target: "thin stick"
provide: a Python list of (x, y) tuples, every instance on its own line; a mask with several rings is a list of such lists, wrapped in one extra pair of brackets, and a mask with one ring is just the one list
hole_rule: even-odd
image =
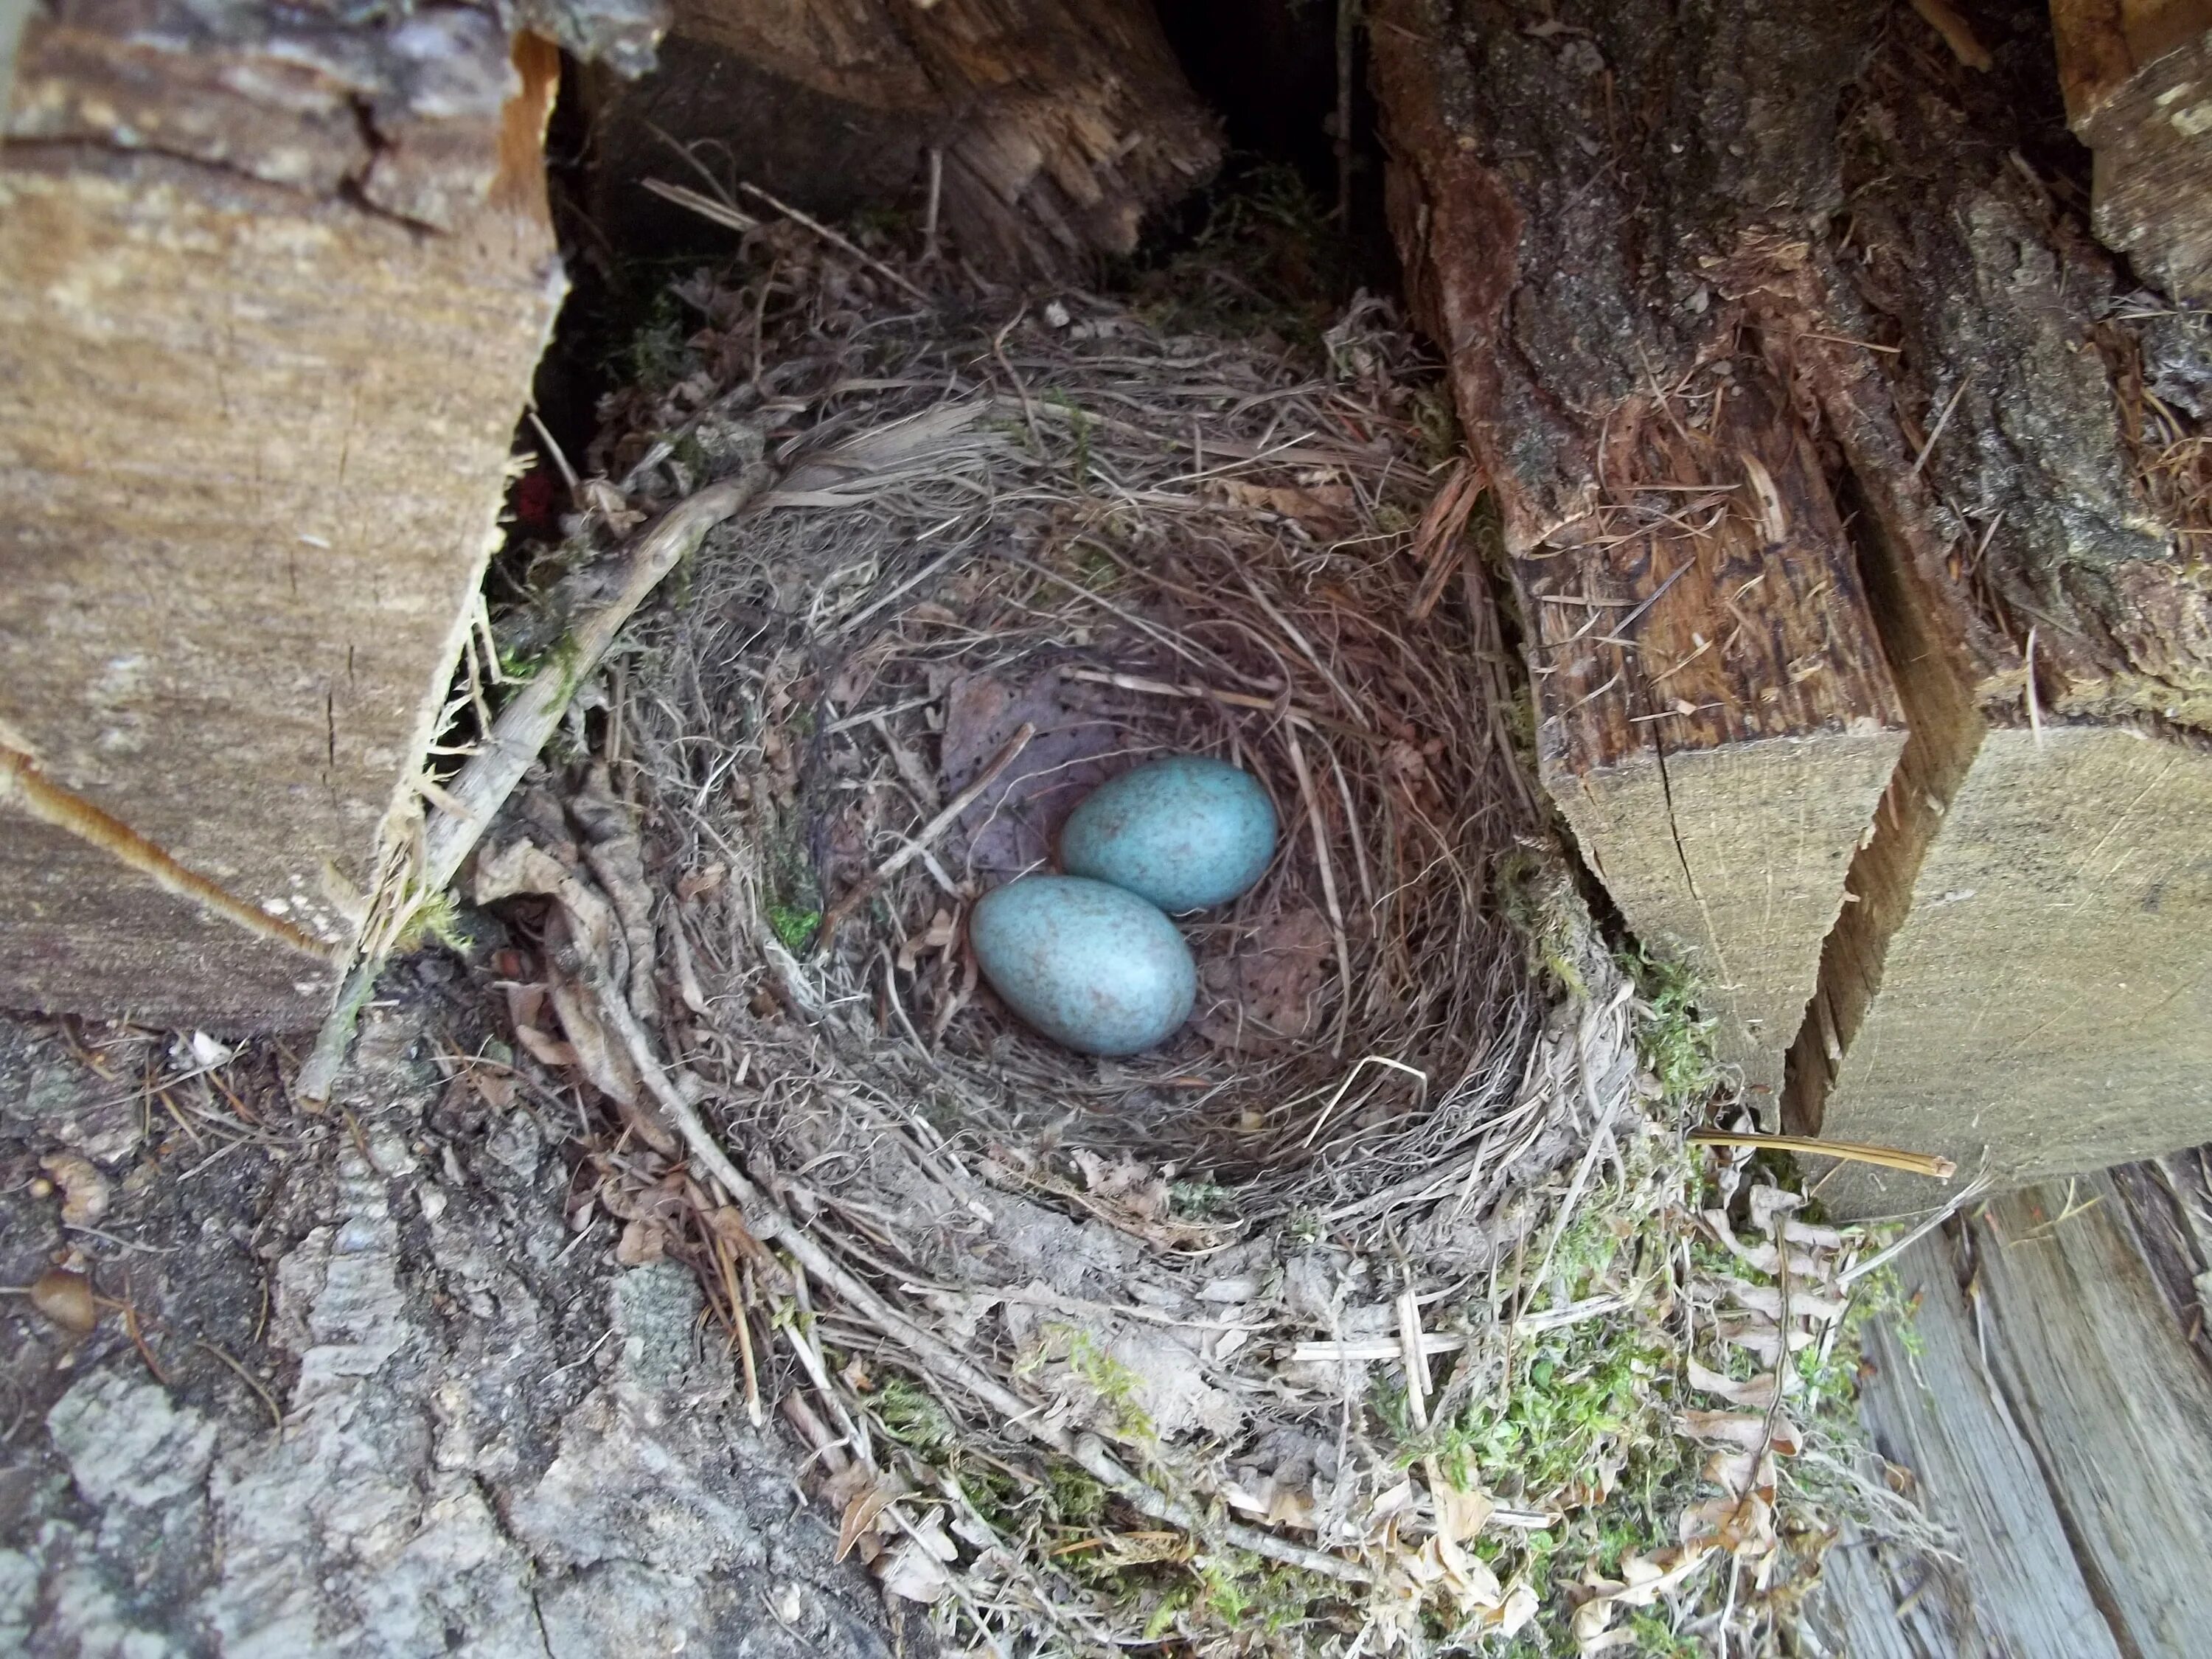
[[(403, 891), (441, 892), (446, 888), (554, 732), (574, 694), (598, 665), (623, 624), (677, 564), (697, 549), (709, 530), (752, 501), (769, 480), (766, 468), (756, 465), (679, 502), (635, 540), (621, 584), (611, 599), (576, 621), (556, 660), (535, 673), (503, 708), (483, 746), (442, 793), (441, 809), (425, 826), (422, 867), (417, 882), (396, 884), (379, 895), (385, 902), (398, 902)], [(329, 1099), (349, 1047), (356, 1023), (383, 967), (385, 954), (376, 951), (355, 961), (294, 1085), (294, 1097), (311, 1110)], [(375, 935), (374, 920), (362, 930), (363, 939)]]
[(462, 811), (441, 812), (427, 828), (422, 887), (432, 893), (446, 888), (556, 728), (574, 694), (597, 667), (623, 625), (674, 567), (699, 546), (708, 532), (750, 502), (768, 482), (767, 470), (756, 465), (679, 502), (635, 541), (619, 586), (611, 598), (576, 621), (556, 660), (533, 676), (504, 708), (483, 746), (446, 791)]
[(640, 181), (647, 191), (694, 212), (714, 223), (742, 233), (758, 228), (760, 221), (739, 210), (689, 188), (650, 178)]
[[(526, 409), (526, 418), (546, 447), (569, 491), (572, 505), (580, 505), (580, 489), (579, 477), (559, 444), (533, 406)], [(483, 603), (480, 589), (475, 603), (480, 608)]]
[(933, 146), (928, 152), (928, 177), (922, 258), (925, 263), (933, 262), (938, 258), (938, 242), (943, 171), (943, 153), (941, 148)]
[(1979, 1176), (1946, 1204), (1931, 1213), (1900, 1238), (1872, 1256), (1839, 1273), (1836, 1280), (1837, 1289), (1844, 1291), (1857, 1279), (1881, 1269), (1986, 1191), (1990, 1183), (1986, 1176)]
[(1935, 427), (1928, 435), (1908, 475), (1911, 478), (1918, 477), (1971, 381), (1971, 376), (1961, 380), (1960, 385), (1945, 407)]
[(814, 954), (818, 959), (830, 951), (835, 931), (867, 896), (922, 853), (994, 784), (1036, 734), (1034, 724), (1024, 722), (978, 777), (951, 801), (908, 842), (843, 896), (824, 917)]
[(2035, 649), (2038, 629), (2032, 625), (2027, 633), (2024, 650), (2024, 663), (2026, 704), (2035, 744), (2039, 750), (2043, 744), (2043, 725), (2035, 675)]
[(757, 185), (740, 180), (736, 188), (756, 198), (854, 257), (926, 305), (933, 302), (926, 291), (883, 261), (875, 258), (836, 231), (791, 206)]
[(1824, 1140), (1817, 1138), (1699, 1130), (1686, 1137), (1691, 1144), (1782, 1151), (1868, 1164), (1948, 1181), (1956, 1171), (1955, 1161), (1940, 1155), (1918, 1153), (1884, 1146)]
[(12, 802), (34, 819), (77, 837), (148, 878), (160, 889), (197, 904), (213, 916), (325, 963), (331, 961), (332, 950), (295, 927), (265, 913), (190, 868), (108, 813), (45, 777), (30, 755), (0, 742), (0, 802)]
[(1331, 926), (1342, 982), (1339, 1000), (1337, 1027), (1332, 1041), (1332, 1057), (1340, 1058), (1353, 989), (1352, 961), (1322, 812), (1310, 772), (1294, 729), (1286, 724), (1284, 733), (1287, 749), (1305, 802), (1325, 902)]

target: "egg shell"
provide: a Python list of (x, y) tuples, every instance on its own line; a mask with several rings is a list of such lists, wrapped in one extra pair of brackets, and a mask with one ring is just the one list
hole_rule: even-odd
[(1060, 833), (1060, 864), (1069, 874), (1105, 881), (1139, 895), (1170, 913), (1194, 910), (1228, 902), (1249, 889), (1263, 876), (1274, 853), (1277, 829), (1273, 808), (1265, 791), (1251, 775), (1224, 763), (1202, 757), (1178, 756), (1152, 761), (1102, 786), (1076, 807)]
[(1197, 975), (1190, 950), (1173, 924), (1158, 908), (1123, 889), (1082, 878), (1039, 875), (1018, 879), (988, 893), (978, 902), (969, 920), (969, 939), (981, 972), (1007, 1005), (1025, 1022), (1066, 1047), (1093, 1054), (1127, 1054), (1154, 1047), (1176, 1030), (1192, 1012)]

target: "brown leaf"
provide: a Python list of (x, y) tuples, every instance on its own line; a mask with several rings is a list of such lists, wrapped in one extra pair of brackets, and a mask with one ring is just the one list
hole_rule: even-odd
[(98, 1322), (98, 1309), (90, 1281), (83, 1274), (55, 1267), (40, 1275), (30, 1288), (29, 1299), (36, 1310), (58, 1326), (80, 1336), (90, 1333)]
[(641, 1218), (627, 1222), (616, 1247), (617, 1261), (624, 1267), (639, 1267), (659, 1261), (664, 1255), (667, 1241), (660, 1227), (650, 1219)]
[(62, 1218), (64, 1224), (84, 1228), (94, 1224), (107, 1211), (110, 1196), (108, 1182), (88, 1160), (76, 1153), (61, 1152), (41, 1158), (40, 1165), (61, 1188), (64, 1199)]
[(574, 1046), (532, 1026), (514, 1027), (514, 1037), (520, 1047), (544, 1065), (556, 1069), (565, 1069), (579, 1066), (579, 1054)]

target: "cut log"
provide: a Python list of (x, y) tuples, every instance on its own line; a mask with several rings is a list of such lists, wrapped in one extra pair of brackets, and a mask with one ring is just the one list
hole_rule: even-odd
[[(1776, 1075), (1769, 1042), (1788, 1046), (1785, 1128), (1940, 1152), (2013, 1182), (2191, 1144), (2212, 1131), (2212, 891), (2200, 854), (2212, 808), (2212, 606), (2201, 556), (2212, 525), (2212, 350), (2191, 319), (2129, 289), (2069, 207), (2087, 193), (2033, 167), (2061, 119), (2045, 14), (2034, 5), (1903, 12), (1609, 2), (1570, 8), (1534, 29), (1484, 5), (1398, 0), (1375, 20), (1377, 86), (1393, 155), (1393, 219), (1422, 319), (1449, 348), (1458, 407), (1502, 509), (1534, 671), (1543, 776), (1633, 928), (1687, 952), (1711, 984), (1723, 1048), (1758, 1085)], [(1850, 1169), (1822, 1188), (1844, 1210), (1941, 1200), (1909, 1177)]]
[(926, 7), (903, 0), (679, 0), (661, 71), (631, 87), (602, 74), (592, 80), (597, 162), (592, 210), (629, 246), (665, 225), (669, 210), (638, 188), (646, 176), (700, 182), (668, 141), (683, 144), (728, 186), (727, 157), (746, 157), (747, 181), (815, 214), (835, 216), (884, 200), (928, 211), (933, 155), (939, 227), (978, 268), (995, 276), (1062, 276), (1087, 272), (1101, 255), (1131, 252), (1144, 215), (1177, 198), (1209, 175), (1221, 155), (1216, 125), (1187, 83), (1146, 0), (945, 0)]
[[(2212, 815), (2212, 606), (2190, 547), (2203, 528), (2197, 422), (2142, 397), (2148, 306), (2124, 307), (2121, 277), (2018, 161), (2031, 102), (1995, 78), (1958, 69), (1902, 38), (1875, 60), (1846, 138), (1857, 260), (1830, 266), (1827, 334), (1895, 343), (1887, 355), (1818, 343), (1801, 356), (1802, 386), (1822, 407), (1847, 463), (1877, 606), (1913, 733), (1824, 957), (1820, 991), (1793, 1053), (1785, 1119), (1795, 1132), (1930, 1149), (2009, 1184), (2193, 1145), (2212, 1128), (2212, 874), (2203, 860)], [(1862, 1168), (1833, 1170), (1822, 1192), (1838, 1209), (1866, 1213), (1942, 1201), (1934, 1182)]]
[[(498, 514), (508, 443), (563, 287), (545, 203), (540, 140), (558, 66), (553, 47), (463, 9), (358, 27), (238, 8), (218, 32), (183, 11), (64, 4), (33, 18), (22, 40), (0, 183), (0, 738), (37, 757), (42, 775), (243, 900), (335, 945), (350, 933), (335, 888), (365, 884), (386, 818), (404, 799), (441, 704)], [(0, 1002), (234, 1030), (313, 1025), (333, 982), (329, 965), (242, 931), (154, 886), (88, 841), (9, 815), (0, 837)]]
[(2212, 0), (2051, 0), (2060, 76), (2069, 125), (2094, 152), (2094, 222), (2098, 236), (2110, 246), (2130, 253), (2139, 270), (2176, 299), (2198, 303), (2212, 298)]
[(1449, 349), (1453, 389), (1468, 441), (1499, 504), (1534, 674), (1541, 777), (1632, 927), (1656, 946), (1686, 957), (1709, 986), (1722, 1053), (1771, 1103), (1842, 896), (1841, 879), (1904, 743), (1903, 720), (1828, 481), (1789, 390), (1786, 331), (1762, 338), (1743, 295), (1765, 283), (1796, 284), (1806, 221), (1838, 198), (1832, 115), (1872, 21), (1867, 9), (1630, 3), (1587, 8), (1534, 29), (1487, 5), (1387, 0), (1372, 21), (1374, 71), (1389, 149), (1390, 216), (1421, 321)]

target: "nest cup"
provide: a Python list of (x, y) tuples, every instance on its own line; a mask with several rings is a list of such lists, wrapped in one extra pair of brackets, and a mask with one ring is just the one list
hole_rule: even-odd
[[(745, 1036), (754, 1070), (827, 1077), (1021, 1158), (1082, 1146), (1143, 1159), (1235, 1191), (1241, 1213), (1273, 1213), (1320, 1186), (1345, 1196), (1415, 1172), (1513, 1085), (1531, 1030), (1522, 945), (1492, 902), (1492, 865), (1531, 826), (1532, 805), (1513, 756), (1504, 659), (1481, 562), (1443, 480), (1453, 463), (1423, 445), (1426, 406), (1410, 346), (1370, 307), (1331, 337), (1332, 373), (1303, 377), (1261, 351), (1188, 349), (1101, 306), (1069, 329), (1007, 340), (976, 379), (974, 352), (919, 330), (870, 342), (871, 390), (817, 398), (785, 459), (868, 477), (718, 531), (649, 641), (640, 754), (690, 859), (728, 868), (723, 927), (705, 953), (745, 994), (716, 1001), (724, 1036)], [(1210, 755), (1249, 771), (1273, 799), (1281, 835), (1267, 874), (1235, 903), (1179, 920), (1200, 975), (1193, 1018), (1155, 1052), (1110, 1060), (1078, 1055), (1028, 1030), (979, 982), (963, 933), (977, 896), (1049, 861), (1060, 824), (1089, 791), (1149, 758)]]

